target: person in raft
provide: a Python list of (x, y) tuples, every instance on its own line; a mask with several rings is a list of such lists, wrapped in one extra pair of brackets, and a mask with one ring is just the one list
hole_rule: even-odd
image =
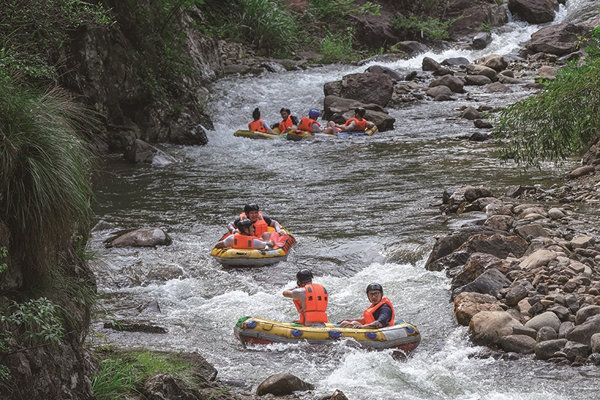
[(383, 289), (381, 285), (377, 283), (373, 283), (368, 285), (366, 290), (367, 296), (371, 304), (363, 313), (363, 317), (356, 319), (350, 319), (339, 322), (340, 327), (361, 328), (379, 328), (394, 325), (395, 318), (394, 310), (390, 300), (383, 296)]
[(297, 129), (298, 121), (296, 117), (291, 115), (291, 109), (281, 108), (280, 113), (283, 120), (277, 124), (274, 124), (270, 127), (274, 129), (277, 127), (280, 133), (284, 133), (289, 130)]
[(299, 313), (299, 320), (293, 321), (306, 326), (324, 326), (328, 321), (326, 310), (328, 303), (328, 297), (327, 290), (320, 284), (312, 283), (313, 275), (309, 269), (302, 269), (296, 274), (297, 282), (297, 287), (283, 290), (283, 297), (292, 298), (295, 306)]
[(248, 128), (250, 131), (254, 131), (266, 133), (276, 134), (269, 126), (261, 117), (260, 111), (258, 107), (254, 109), (252, 114), (253, 120), (252, 122), (248, 123)]
[(228, 223), (227, 228), (232, 234), (236, 234), (236, 226), (240, 221), (248, 219), (251, 221), (254, 227), (254, 235), (259, 238), (261, 238), (265, 241), (269, 240), (270, 236), (269, 227), (273, 227), (277, 233), (282, 233), (280, 224), (275, 220), (263, 215), (256, 203), (252, 203), (244, 205), (244, 212), (239, 215), (235, 220)]
[(321, 125), (316, 121), (320, 114), (319, 110), (311, 109), (308, 114), (308, 117), (302, 117), (298, 126), (298, 130), (305, 131), (316, 133), (321, 132)]
[(355, 117), (347, 120), (344, 125), (336, 125), (333, 121), (329, 121), (326, 128), (322, 131), (325, 133), (334, 134), (341, 132), (363, 132), (375, 126), (372, 122), (368, 121), (364, 118), (367, 111), (362, 107), (358, 107), (354, 109), (355, 113)]
[(269, 240), (265, 241), (256, 237), (254, 233), (254, 226), (251, 220), (247, 219), (238, 221), (237, 226), (237, 232), (228, 236), (223, 240), (218, 242), (215, 246), (217, 248), (224, 248), (229, 247), (237, 249), (264, 249), (268, 247), (274, 247), (274, 242)]

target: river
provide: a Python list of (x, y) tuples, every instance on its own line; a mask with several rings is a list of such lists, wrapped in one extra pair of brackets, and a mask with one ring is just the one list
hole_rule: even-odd
[[(222, 79), (214, 84), (211, 108), (215, 126), (205, 147), (165, 146), (160, 147), (174, 162), (163, 167), (124, 163), (120, 155), (107, 157), (96, 180), (96, 214), (115, 229), (94, 232), (88, 247), (97, 254), (91, 265), (97, 276), (100, 302), (89, 340), (95, 345), (111, 344), (119, 347), (198, 352), (217, 368), (220, 380), (253, 388), (270, 375), (286, 371), (314, 384), (317, 389), (301, 398), (313, 399), (341, 389), (349, 399), (520, 399), (597, 399), (599, 367), (572, 368), (535, 361), (530, 357), (509, 361), (486, 357), (485, 349), (470, 344), (467, 329), (455, 323), (449, 290), (450, 282), (443, 272), (430, 272), (423, 267), (437, 236), (466, 221), (455, 217), (443, 222), (438, 208), (443, 190), (464, 185), (487, 185), (498, 196), (513, 184), (550, 186), (561, 178), (567, 169), (545, 164), (543, 169), (523, 171), (517, 166), (498, 162), (494, 142), (470, 142), (457, 137), (474, 132), (472, 121), (458, 120), (459, 106), (503, 106), (531, 93), (519, 85), (509, 94), (491, 94), (469, 86), (469, 99), (447, 102), (425, 101), (388, 112), (396, 119), (395, 129), (368, 137), (319, 139), (312, 141), (256, 140), (234, 137), (233, 132), (246, 126), (254, 107), (259, 106), (268, 123), (278, 121), (280, 107), (290, 108), (295, 115), (306, 115), (309, 108), (323, 109), (323, 83), (340, 79), (343, 74), (364, 71), (368, 66), (334, 66), (301, 71)], [(329, 316), (332, 321), (358, 316), (368, 304), (364, 291), (367, 284), (378, 281), (394, 304), (397, 316), (420, 327), (422, 342), (407, 361), (395, 361), (389, 351), (368, 352), (345, 342), (319, 349), (301, 344), (243, 348), (232, 333), (237, 318), (248, 315), (288, 321), (297, 317), (293, 304), (280, 294), (286, 288), (295, 286), (295, 273), (302, 268), (309, 268), (330, 293)], [(209, 257), (209, 252), (230, 222), (249, 201), (258, 203), (262, 211), (290, 229), (298, 240), (286, 262), (257, 268), (225, 268)], [(105, 248), (102, 243), (114, 230), (160, 225), (173, 237), (173, 245), (156, 248)], [(455, 55), (473, 59), (492, 53), (508, 54), (539, 28), (512, 21), (503, 31), (494, 35), (493, 45), (480, 52), (451, 50), (441, 54), (426, 54), (439, 61)], [(166, 327), (167, 334), (119, 332), (103, 328), (103, 323), (117, 319)], [(567, 1), (554, 22), (572, 20), (591, 5), (597, 9), (599, 1)], [(420, 69), (423, 54), (413, 59), (383, 65), (404, 73)], [(158, 304), (160, 309), (143, 307), (149, 303)]]

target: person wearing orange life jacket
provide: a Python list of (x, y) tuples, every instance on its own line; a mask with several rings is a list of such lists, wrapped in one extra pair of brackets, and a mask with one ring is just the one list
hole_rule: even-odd
[(298, 126), (298, 130), (305, 131), (316, 133), (321, 132), (321, 125), (315, 120), (320, 116), (320, 112), (312, 108), (309, 112), (308, 117), (302, 117)]
[(229, 247), (237, 249), (262, 249), (274, 246), (274, 242), (269, 240), (265, 241), (258, 239), (254, 234), (254, 226), (249, 219), (238, 221), (237, 228), (237, 232), (228, 236), (223, 240), (218, 242), (215, 246), (217, 248), (222, 248)]
[(284, 290), (283, 297), (293, 298), (294, 304), (300, 315), (299, 320), (293, 321), (306, 326), (323, 326), (329, 321), (326, 313), (328, 302), (328, 294), (326, 289), (320, 284), (312, 283), (313, 275), (311, 271), (307, 269), (302, 269), (296, 275), (298, 287)]
[(261, 117), (260, 111), (258, 107), (254, 109), (252, 114), (253, 120), (252, 122), (248, 123), (248, 128), (250, 131), (254, 131), (266, 133), (276, 134), (269, 126)]
[(296, 117), (291, 115), (291, 109), (281, 108), (280, 113), (283, 120), (277, 124), (274, 124), (270, 127), (274, 129), (277, 127), (280, 133), (284, 133), (289, 130), (297, 129), (298, 121)]
[(363, 317), (356, 319), (350, 319), (339, 322), (340, 327), (367, 328), (380, 328), (394, 325), (395, 319), (395, 313), (391, 301), (387, 298), (383, 296), (383, 289), (381, 285), (376, 283), (373, 283), (368, 285), (366, 290), (367, 296), (371, 304), (363, 313)]
[(277, 233), (282, 233), (280, 224), (275, 220), (264, 215), (260, 212), (258, 204), (253, 203), (244, 205), (244, 212), (239, 215), (235, 220), (228, 223), (227, 228), (232, 233), (236, 233), (236, 225), (240, 220), (248, 219), (252, 221), (254, 226), (254, 235), (265, 240), (269, 240), (270, 234), (268, 231), (268, 227), (273, 227)]
[(366, 110), (362, 107), (358, 107), (354, 109), (355, 113), (355, 117), (347, 120), (344, 125), (340, 125), (336, 124), (332, 121), (328, 121), (327, 128), (323, 129), (325, 133), (336, 134), (340, 132), (363, 132), (375, 126), (372, 122), (368, 121), (364, 118), (366, 114)]

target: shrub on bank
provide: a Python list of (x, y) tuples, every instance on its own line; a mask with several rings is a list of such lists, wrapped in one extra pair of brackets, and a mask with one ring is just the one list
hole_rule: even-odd
[(559, 161), (588, 149), (590, 142), (600, 136), (600, 80), (600, 28), (596, 28), (586, 48), (587, 57), (581, 61), (574, 60), (560, 70), (555, 80), (545, 82), (545, 86), (539, 94), (529, 97), (506, 108), (501, 114), (500, 123), (496, 131), (496, 136), (509, 138), (501, 152), (501, 157), (506, 160), (510, 159), (529, 166), (536, 165), (542, 160)]

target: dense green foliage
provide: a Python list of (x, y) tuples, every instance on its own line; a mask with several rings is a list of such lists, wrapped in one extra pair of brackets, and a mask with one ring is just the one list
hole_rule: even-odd
[(323, 56), (321, 61), (326, 62), (345, 61), (347, 62), (356, 60), (356, 55), (352, 49), (352, 39), (355, 33), (355, 29), (349, 26), (344, 32), (335, 34), (330, 32), (321, 40), (321, 47)]
[(110, 26), (113, 22), (109, 14), (101, 3), (94, 4), (79, 0), (3, 0), (0, 15), (0, 82), (5, 81), (14, 76), (22, 76), (34, 79), (42, 79), (56, 82), (57, 76), (56, 66), (61, 62), (61, 49), (69, 39), (71, 33), (84, 24)]
[(405, 31), (406, 35), (416, 40), (419, 40), (424, 38), (431, 39), (448, 39), (449, 35), (449, 28), (453, 21), (454, 20), (446, 21), (441, 21), (437, 18), (433, 18), (421, 19), (414, 15), (412, 15), (408, 18), (401, 16), (392, 21), (395, 28)]
[(509, 106), (501, 114), (500, 123), (496, 131), (497, 136), (508, 135), (509, 139), (501, 153), (502, 159), (512, 159), (516, 162), (527, 165), (534, 165), (543, 160), (558, 161), (587, 149), (591, 141), (599, 136), (600, 122), (600, 50), (600, 28), (596, 28), (587, 47), (588, 56), (579, 65), (576, 60), (570, 63), (560, 71), (555, 80), (547, 82), (540, 93)]
[(286, 9), (282, 1), (278, 0), (224, 0), (217, 3), (213, 0), (206, 10), (208, 23), (203, 27), (207, 33), (220, 38), (227, 39), (242, 43), (248, 43), (269, 54), (283, 56), (291, 54), (295, 48), (299, 30), (299, 24), (294, 15)]
[(65, 93), (56, 89), (44, 92), (22, 87), (14, 83), (7, 83), (0, 86), (0, 217), (10, 229), (12, 240), (11, 255), (22, 257), (23, 264), (27, 269), (24, 274), (25, 286), (30, 286), (41, 276), (45, 275), (53, 258), (47, 256), (70, 241), (72, 233), (79, 228), (85, 230), (91, 214), (90, 202), (91, 190), (89, 176), (93, 158), (86, 142), (81, 133), (93, 131), (91, 125), (94, 121), (86, 110), (72, 102)]
[(173, 85), (173, 81), (187, 78), (191, 80), (193, 73), (190, 59), (185, 52), (187, 38), (180, 21), (181, 17), (184, 13), (204, 4), (204, 0), (164, 0), (153, 2), (149, 5), (141, 6), (137, 0), (103, 0), (110, 7), (115, 16), (117, 25), (125, 34), (133, 46), (130, 50), (129, 58), (136, 61), (132, 72), (137, 88), (137, 97), (136, 101), (143, 102), (166, 99), (169, 103), (178, 104), (183, 94), (179, 92), (180, 85)]
[(167, 373), (182, 380), (189, 388), (194, 388), (195, 384), (193, 374), (192, 365), (182, 360), (176, 355), (171, 355), (147, 352), (134, 352), (111, 354), (107, 357), (101, 353), (97, 354), (105, 360), (100, 362), (100, 369), (92, 380), (93, 391), (98, 400), (111, 400), (138, 393), (138, 389), (146, 379), (159, 373)]

